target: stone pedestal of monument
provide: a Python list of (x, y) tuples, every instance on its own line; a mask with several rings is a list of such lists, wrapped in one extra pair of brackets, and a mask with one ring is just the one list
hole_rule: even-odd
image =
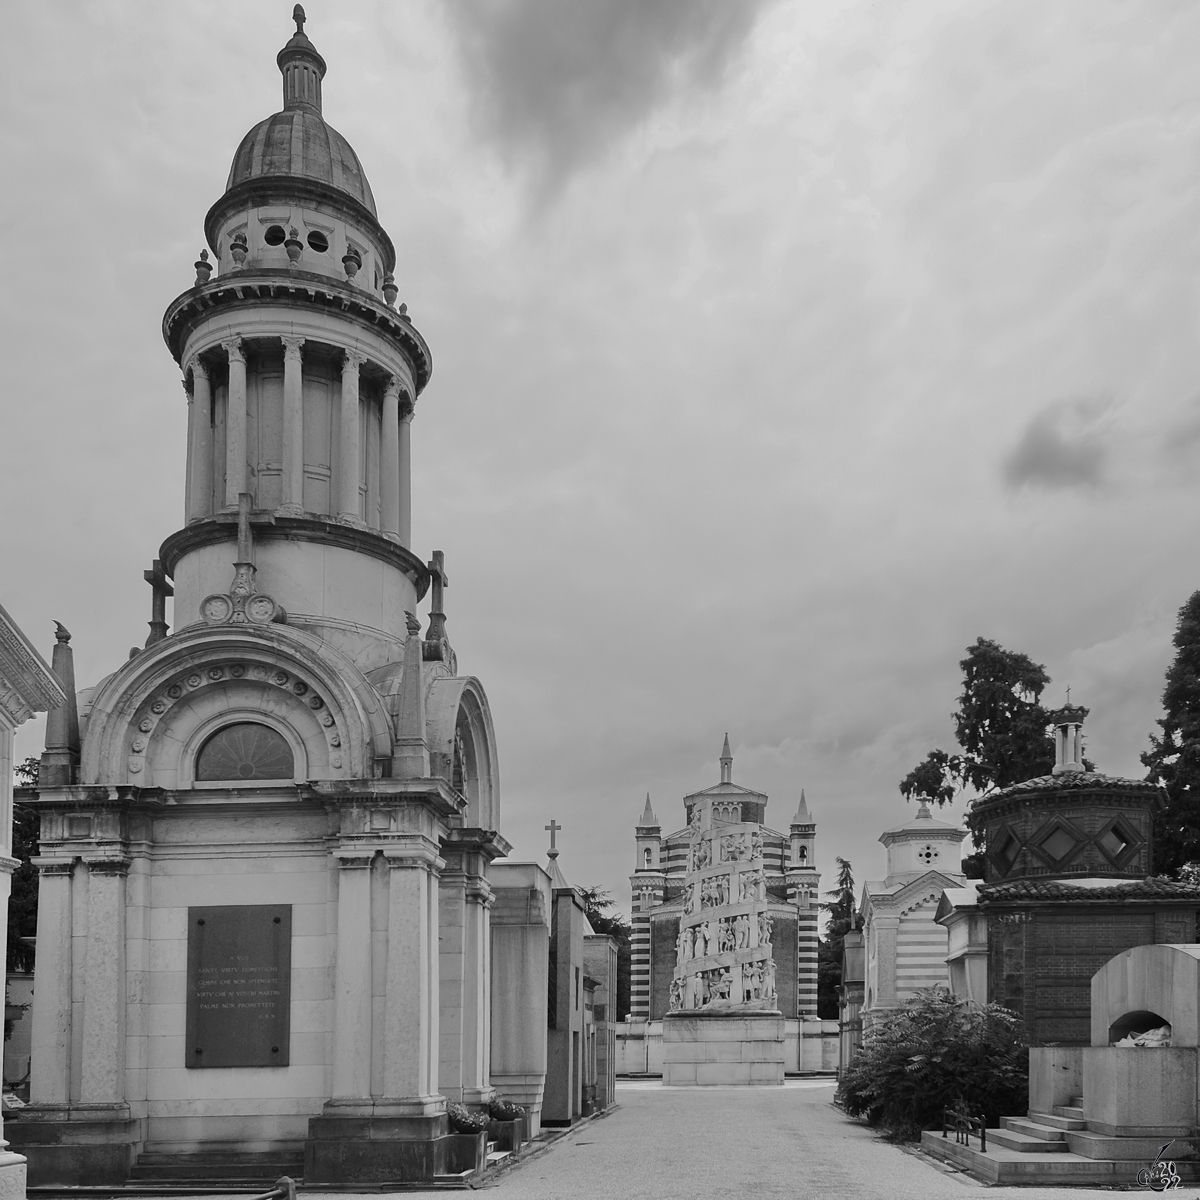
[(663, 1084), (669, 1086), (779, 1085), (784, 1082), (784, 1018), (780, 1012), (729, 1012), (681, 1011), (665, 1015), (663, 1022)]

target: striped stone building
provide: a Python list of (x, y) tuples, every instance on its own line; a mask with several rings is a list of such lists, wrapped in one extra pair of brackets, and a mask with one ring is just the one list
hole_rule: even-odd
[[(714, 801), (714, 813), (724, 812), (726, 821), (763, 823), (768, 796), (732, 782), (732, 757), (726, 736), (721, 757), (721, 782), (684, 798), (685, 824), (666, 836), (648, 798), (635, 832), (636, 852), (635, 871), (631, 877), (632, 913), (631, 1020), (658, 1022), (668, 1010), (683, 903), (683, 881), (688, 869), (693, 807), (703, 798)], [(817, 953), (820, 877), (815, 868), (815, 828), (802, 791), (798, 808), (786, 834), (764, 825), (762, 835), (779, 1007), (786, 1019), (814, 1020), (817, 1008)]]
[(934, 920), (944, 888), (960, 888), (966, 880), (961, 871), (961, 845), (967, 834), (965, 830), (933, 818), (927, 805), (922, 803), (914, 817), (880, 835), (888, 854), (886, 879), (865, 884), (859, 911), (863, 922), (865, 949), (865, 983), (862, 1015), (865, 1027), (878, 1011), (899, 1007), (920, 990), (938, 986), (949, 986), (947, 930)]

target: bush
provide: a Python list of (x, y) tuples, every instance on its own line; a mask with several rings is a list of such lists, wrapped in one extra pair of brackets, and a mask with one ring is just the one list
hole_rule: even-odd
[(922, 1129), (941, 1129), (944, 1107), (952, 1106), (986, 1118), (989, 1126), (996, 1126), (1001, 1116), (1024, 1114), (1028, 1106), (1028, 1055), (1019, 1018), (997, 1005), (975, 1006), (940, 989), (920, 993), (902, 1008), (876, 1021), (838, 1087), (838, 1100), (846, 1112), (901, 1139), (918, 1140)]
[(450, 1127), (453, 1132), (460, 1133), (474, 1134), (487, 1131), (490, 1119), (486, 1113), (473, 1113), (460, 1104), (452, 1102), (447, 1104), (447, 1111)]
[(498, 1098), (490, 1100), (488, 1108), (490, 1117), (494, 1120), (501, 1121), (510, 1121), (525, 1116), (525, 1108), (513, 1102)]

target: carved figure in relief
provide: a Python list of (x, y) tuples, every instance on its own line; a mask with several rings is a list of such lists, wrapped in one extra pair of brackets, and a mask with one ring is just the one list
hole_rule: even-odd
[(717, 906), (723, 906), (729, 903), (730, 875), (721, 875), (714, 879), (716, 898), (715, 902)]
[(751, 832), (749, 836), (750, 846), (750, 852), (749, 857), (753, 860), (762, 858), (764, 845), (762, 835), (760, 831), (755, 830)]
[(742, 873), (740, 881), (740, 900), (746, 901), (762, 900), (761, 889), (764, 882), (762, 873), (758, 871)]
[(735, 949), (741, 949), (749, 946), (750, 920), (747, 914), (738, 915), (734, 920), (735, 942)]
[(693, 927), (692, 934), (694, 939), (692, 956), (696, 958), (705, 956), (708, 952), (708, 924), (702, 924)]
[(769, 945), (771, 942), (772, 924), (772, 919), (769, 913), (763, 913), (758, 914), (758, 945)]
[(701, 838), (693, 848), (693, 870), (699, 870), (709, 865), (710, 857), (710, 848), (711, 844), (709, 840)]
[(773, 958), (769, 958), (763, 962), (763, 974), (762, 995), (764, 999), (774, 1000), (776, 996), (776, 970)]
[(691, 927), (682, 929), (681, 936), (681, 948), (679, 961), (688, 961), (693, 955), (693, 941)]
[(686, 888), (686, 894), (684, 907), (683, 911), (685, 915), (690, 915), (695, 912), (696, 891), (696, 885), (691, 885)]
[(671, 1011), (677, 1011), (682, 1007), (683, 985), (683, 981), (677, 977), (671, 980), (670, 989), (670, 997), (669, 1006)]
[(718, 1000), (728, 1000), (730, 995), (731, 983), (731, 971), (727, 968), (717, 972), (717, 979), (714, 991), (714, 998)]
[(728, 951), (734, 949), (735, 939), (732, 920), (728, 918), (721, 918), (718, 924), (718, 947), (720, 951)]

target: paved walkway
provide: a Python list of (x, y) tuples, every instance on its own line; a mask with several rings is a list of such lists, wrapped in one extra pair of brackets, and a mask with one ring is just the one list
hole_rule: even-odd
[[(618, 1109), (572, 1130), (541, 1155), (500, 1175), (488, 1188), (500, 1200), (590, 1200), (599, 1195), (622, 1200), (727, 1200), (732, 1197), (849, 1198), (860, 1200), (967, 1200), (983, 1186), (882, 1140), (832, 1107), (833, 1085), (822, 1080), (796, 1080), (780, 1088), (665, 1088), (656, 1082), (618, 1084)], [(988, 1188), (987, 1200), (1110, 1197), (1112, 1191), (1044, 1188)], [(447, 1196), (447, 1192), (406, 1192), (406, 1196)]]

